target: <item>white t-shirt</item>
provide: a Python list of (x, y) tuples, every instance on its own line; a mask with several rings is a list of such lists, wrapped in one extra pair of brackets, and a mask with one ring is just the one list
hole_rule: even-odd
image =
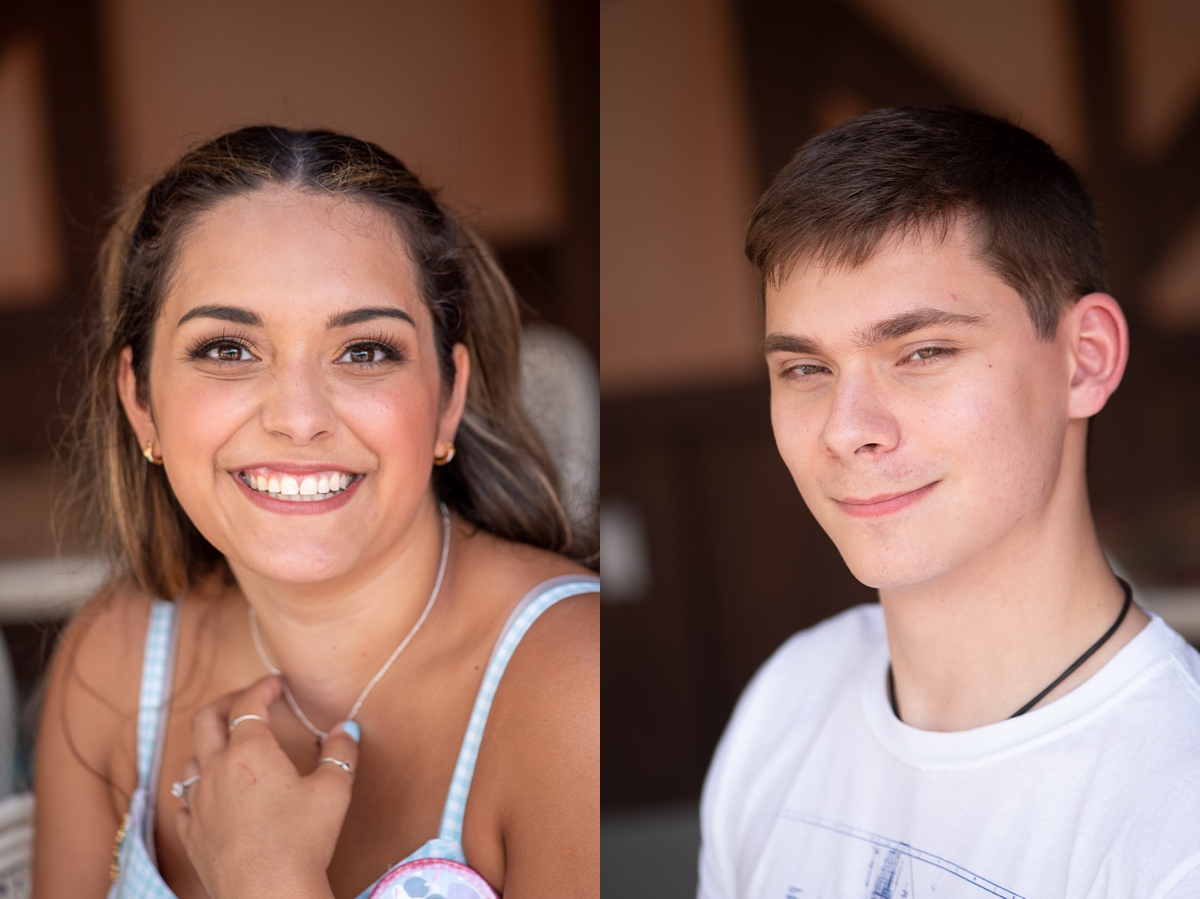
[(1200, 655), (1157, 616), (1098, 673), (1067, 695), (1021, 717), (967, 731), (937, 734), (906, 726), (892, 714), (886, 695), (887, 643), (881, 607), (869, 604), (850, 610), (790, 639), (757, 674), (743, 696), (713, 760), (702, 799), (701, 899), (824, 899), (890, 897), (945, 899), (1100, 897), (1119, 899), (1200, 897)]

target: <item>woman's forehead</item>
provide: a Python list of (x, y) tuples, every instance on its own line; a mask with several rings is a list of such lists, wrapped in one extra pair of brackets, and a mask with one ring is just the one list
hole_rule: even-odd
[(364, 202), (292, 190), (264, 190), (224, 200), (196, 222), (180, 242), (173, 280), (165, 299), (164, 307), (235, 300), (242, 302), (291, 302), (298, 306), (319, 299), (325, 308), (347, 302), (392, 300), (404, 308), (422, 305), (413, 263), (398, 228), (387, 213)]

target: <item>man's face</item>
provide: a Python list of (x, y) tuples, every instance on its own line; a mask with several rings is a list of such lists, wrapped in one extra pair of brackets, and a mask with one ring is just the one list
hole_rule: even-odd
[(767, 289), (765, 351), (772, 384), (772, 419), (779, 449), (812, 513), (837, 545), (852, 572), (864, 583), (883, 589), (902, 589), (974, 571), (981, 575), (1019, 556), (1067, 503), (1063, 472), (1080, 461), (1063, 462), (1068, 423), (1069, 353), (1060, 340), (1039, 341), (1021, 297), (970, 253), (966, 231), (960, 227), (942, 241), (930, 238), (886, 242), (869, 262), (853, 269), (799, 265), (779, 289)]

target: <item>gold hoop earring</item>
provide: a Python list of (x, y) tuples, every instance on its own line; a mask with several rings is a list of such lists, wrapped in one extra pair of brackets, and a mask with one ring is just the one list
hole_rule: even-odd
[(445, 441), (446, 448), (444, 453), (439, 456), (436, 452), (433, 459), (435, 466), (441, 467), (447, 465), (455, 458), (456, 450), (453, 441)]
[(154, 438), (149, 438), (142, 449), (142, 454), (149, 463), (159, 466), (163, 465), (163, 459), (161, 455), (155, 457), (154, 452)]

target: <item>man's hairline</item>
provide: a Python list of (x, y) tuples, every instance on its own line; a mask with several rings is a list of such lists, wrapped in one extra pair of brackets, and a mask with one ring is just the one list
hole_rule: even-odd
[(833, 254), (826, 250), (827, 243), (823, 241), (806, 250), (794, 245), (768, 270), (759, 269), (759, 301), (764, 311), (768, 289), (778, 290), (797, 274), (797, 269), (803, 265), (801, 275), (816, 266), (828, 272), (852, 272), (865, 266), (887, 248), (918, 243), (933, 236), (935, 249), (940, 249), (962, 225), (967, 236), (966, 249), (970, 258), (985, 266), (1016, 293), (1034, 330), (1036, 340), (1041, 343), (1052, 341), (1066, 311), (1083, 297), (1078, 297), (1058, 307), (1054, 332), (1044, 335), (1034, 315), (1034, 303), (996, 267), (986, 251), (982, 247), (982, 239), (973, 225), (968, 210), (960, 210), (942, 217), (932, 217), (894, 226), (881, 236), (863, 259), (854, 261), (847, 253)]

